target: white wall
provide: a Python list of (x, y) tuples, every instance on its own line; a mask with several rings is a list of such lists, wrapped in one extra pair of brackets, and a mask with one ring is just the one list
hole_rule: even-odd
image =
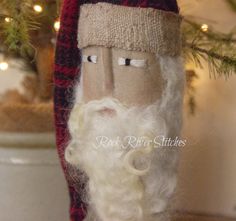
[(69, 196), (65, 180), (58, 158), (57, 154), (55, 149), (35, 148), (28, 149), (4, 147), (0, 146), (0, 221), (11, 221), (15, 220), (20, 221), (69, 221)]
[[(188, 141), (188, 145), (183, 149), (181, 162), (177, 200), (177, 210), (191, 211), (199, 213), (207, 213), (224, 215), (236, 217), (236, 136), (236, 76), (232, 76), (227, 81), (223, 78), (215, 80), (210, 78), (206, 70), (197, 70), (200, 79), (196, 81), (196, 86), (197, 90), (196, 94), (197, 108), (195, 117), (185, 114), (185, 124), (182, 137), (186, 137)], [(236, 23), (236, 14), (230, 12), (228, 6), (224, 4), (224, 0), (199, 0), (199, 4), (191, 12), (199, 18), (206, 18), (213, 22), (215, 27), (221, 30), (230, 30)]]

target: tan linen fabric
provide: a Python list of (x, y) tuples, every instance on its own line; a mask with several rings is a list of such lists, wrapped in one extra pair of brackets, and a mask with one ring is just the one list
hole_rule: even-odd
[[(86, 102), (96, 99), (100, 99), (106, 96), (111, 96), (118, 99), (125, 104), (129, 106), (136, 105), (146, 105), (155, 102), (161, 95), (164, 82), (161, 76), (159, 63), (156, 58), (155, 54), (145, 52), (129, 51), (115, 48), (93, 47), (88, 47), (82, 50), (82, 54), (86, 56), (97, 55), (97, 64), (86, 62), (82, 64), (83, 86), (83, 100)], [(147, 65), (143, 68), (139, 68), (131, 66), (119, 66), (118, 61), (119, 57), (145, 60)]]
[(86, 4), (80, 7), (79, 30), (78, 36), (79, 48), (83, 48), (89, 46), (97, 46), (114, 47), (127, 50), (155, 53), (162, 55), (167, 55), (172, 56), (179, 55), (181, 50), (181, 39), (180, 28), (182, 17), (174, 13), (150, 8), (141, 8), (122, 6), (105, 3), (98, 3), (96, 4)]

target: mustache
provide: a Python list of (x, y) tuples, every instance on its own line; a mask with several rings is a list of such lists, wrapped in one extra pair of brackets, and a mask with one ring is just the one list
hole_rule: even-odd
[[(99, 124), (93, 122), (101, 120), (100, 123), (101, 125), (96, 128), (97, 131), (102, 130), (102, 125), (106, 125), (110, 133), (114, 130), (114, 134), (116, 133), (114, 128), (119, 127), (123, 128), (124, 132), (124, 136), (130, 135), (126, 133), (132, 133), (136, 135), (137, 124), (144, 124), (146, 128), (144, 128), (139, 136), (144, 137), (149, 140), (156, 136), (153, 131), (158, 129), (159, 126), (164, 133), (166, 130), (166, 125), (164, 119), (158, 116), (158, 111), (157, 104), (150, 105), (146, 107), (133, 107), (129, 108), (121, 103), (117, 99), (109, 98), (105, 98), (101, 100), (96, 100), (89, 102), (85, 104), (77, 104), (74, 108), (70, 118), (69, 124), (70, 132), (73, 138), (78, 140), (82, 140), (86, 135), (88, 133), (94, 129), (89, 129), (89, 125), (93, 126)], [(154, 148), (153, 144), (147, 144), (149, 145), (136, 148), (129, 148), (127, 149), (123, 160), (124, 166), (129, 173), (134, 174), (138, 176), (142, 176), (146, 174), (150, 167), (149, 162), (144, 169), (135, 169), (134, 162), (141, 156), (146, 156), (150, 155)], [(75, 155), (73, 148), (67, 148), (66, 157), (70, 162), (75, 162), (72, 159)], [(96, 149), (96, 141), (93, 145)], [(156, 125), (158, 121), (158, 127)], [(121, 146), (118, 148), (122, 148)]]
[(119, 100), (112, 97), (105, 97), (105, 98), (97, 100), (93, 100), (86, 103), (81, 102), (74, 105), (74, 109), (73, 107), (72, 112), (73, 114), (73, 110), (76, 110), (81, 109), (81, 110), (85, 115), (86, 113), (92, 117), (97, 114), (101, 116), (119, 116), (124, 115), (125, 112), (129, 115), (141, 113), (150, 111), (151, 107), (155, 107), (156, 112), (158, 115), (160, 105), (159, 104), (159, 99), (158, 101), (153, 103), (153, 104), (138, 106), (131, 106), (129, 107), (123, 103), (119, 101)]

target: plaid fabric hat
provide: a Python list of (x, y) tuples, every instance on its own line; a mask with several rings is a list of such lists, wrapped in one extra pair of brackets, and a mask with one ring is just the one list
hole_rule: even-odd
[(64, 0), (61, 15), (61, 26), (59, 31), (57, 40), (54, 78), (55, 89), (54, 90), (54, 109), (55, 117), (56, 139), (57, 148), (62, 167), (66, 177), (69, 189), (71, 203), (70, 204), (70, 215), (71, 221), (82, 221), (86, 214), (86, 205), (82, 202), (79, 194), (75, 189), (75, 184), (68, 174), (67, 167), (64, 157), (65, 149), (70, 138), (67, 126), (68, 117), (73, 104), (74, 87), (78, 81), (80, 76), (80, 51), (79, 51), (77, 38), (78, 32), (78, 22), (80, 11), (80, 6), (87, 4), (94, 4), (100, 2), (112, 3), (114, 5), (126, 6), (140, 8), (150, 8), (160, 10), (164, 12), (172, 12), (178, 15), (179, 11), (176, 0), (106, 0), (102, 1), (94, 0)]

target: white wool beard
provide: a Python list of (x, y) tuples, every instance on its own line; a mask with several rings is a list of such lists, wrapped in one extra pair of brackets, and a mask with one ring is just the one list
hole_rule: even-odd
[[(113, 98), (106, 98), (99, 101), (92, 101), (86, 104), (76, 104), (73, 109), (69, 121), (69, 127), (72, 138), (70, 143), (66, 150), (65, 156), (67, 161), (76, 166), (86, 173), (89, 178), (87, 189), (88, 193), (88, 197), (86, 200), (88, 204), (88, 214), (85, 221), (139, 221), (162, 220), (160, 213), (166, 209), (168, 202), (174, 191), (176, 184), (176, 175), (178, 156), (178, 148), (159, 148), (155, 149), (151, 146), (145, 146), (141, 145), (137, 148), (133, 148), (126, 143), (124, 138), (128, 136), (133, 136), (137, 138), (145, 137), (149, 140), (153, 140), (157, 136), (173, 137), (178, 136), (181, 128), (182, 116), (181, 112), (182, 106), (182, 97), (184, 78), (181, 58), (162, 57), (158, 59), (161, 65), (162, 74), (165, 84), (163, 94), (161, 99), (153, 104), (143, 108), (139, 107), (127, 108)], [(105, 137), (110, 141), (115, 141), (119, 136), (121, 142), (117, 143), (113, 143), (104, 147), (98, 146), (97, 138), (102, 136)], [(105, 108), (115, 110), (115, 116), (101, 115), (98, 111)], [(128, 148), (122, 148), (123, 144)]]

